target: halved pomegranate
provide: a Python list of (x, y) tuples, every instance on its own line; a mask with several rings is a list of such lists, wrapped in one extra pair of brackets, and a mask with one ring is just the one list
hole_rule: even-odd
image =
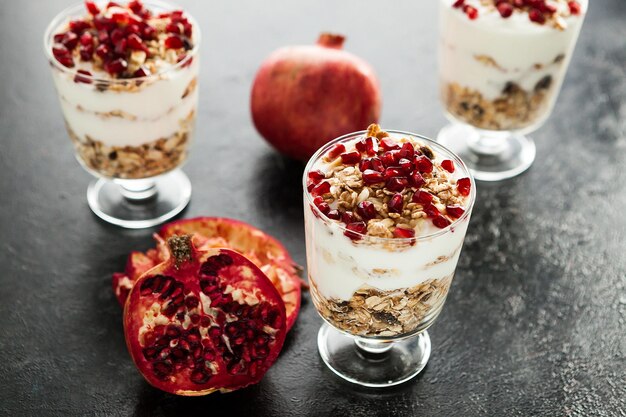
[[(254, 263), (264, 272), (280, 293), (285, 304), (287, 315), (287, 330), (291, 329), (297, 317), (300, 307), (302, 282), (298, 275), (297, 267), (287, 251), (277, 240), (258, 229), (246, 223), (232, 219), (209, 217), (200, 217), (196, 218), (180, 220), (164, 225), (156, 238), (160, 250), (151, 249), (145, 255), (154, 261), (152, 268), (167, 258), (167, 250), (163, 250), (164, 244), (163, 240), (174, 235), (187, 234), (194, 234), (198, 236), (197, 240), (202, 249), (223, 247), (233, 249), (242, 254)], [(130, 289), (141, 274), (148, 270), (145, 259), (138, 256), (139, 252), (133, 252), (129, 257), (126, 268), (125, 273), (114, 273), (113, 278), (113, 285), (115, 293), (122, 307)]]
[(124, 311), (124, 328), (127, 346), (138, 369), (150, 384), (169, 393), (192, 396), (208, 394), (215, 391), (229, 392), (258, 382), (277, 358), (284, 343), (286, 318), (284, 305), (276, 289), (261, 270), (241, 254), (229, 249), (197, 249), (190, 235), (168, 237), (167, 243), (170, 254), (167, 260), (141, 276), (129, 294)]

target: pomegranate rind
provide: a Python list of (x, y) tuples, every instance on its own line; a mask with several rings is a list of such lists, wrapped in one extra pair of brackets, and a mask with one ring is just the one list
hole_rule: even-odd
[[(217, 391), (228, 392), (258, 383), (278, 357), (284, 343), (286, 332), (286, 313), (280, 294), (270, 281), (256, 265), (237, 252), (226, 248), (217, 249), (213, 248), (206, 250), (194, 250), (192, 262), (178, 264), (172, 257), (141, 276), (133, 287), (126, 302), (124, 310), (124, 329), (127, 347), (136, 366), (148, 383), (163, 391), (182, 396), (197, 396), (206, 395)], [(269, 352), (254, 375), (246, 374), (233, 375), (227, 372), (223, 357), (218, 355), (212, 362), (216, 368), (214, 373), (206, 383), (198, 384), (191, 381), (192, 369), (184, 366), (165, 379), (156, 377), (150, 370), (151, 363), (144, 355), (141, 340), (158, 324), (165, 326), (172, 324), (176, 316), (170, 317), (170, 323), (164, 322), (163, 315), (154, 314), (154, 304), (159, 299), (160, 293), (142, 294), (142, 283), (158, 275), (172, 276), (184, 283), (186, 295), (203, 293), (200, 287), (200, 263), (219, 255), (226, 255), (233, 260), (232, 264), (219, 270), (220, 279), (225, 279), (229, 288), (242, 291), (246, 294), (252, 294), (278, 311), (278, 315), (274, 320), (271, 338), (267, 344)], [(199, 309), (206, 312), (210, 308), (200, 295)], [(191, 329), (193, 324), (187, 320), (188, 327), (179, 321), (181, 327), (185, 330)], [(200, 345), (205, 346), (206, 339), (210, 341), (209, 336), (205, 334)], [(226, 326), (229, 322), (224, 321), (221, 325)], [(215, 344), (210, 346), (217, 350)], [(249, 305), (238, 303), (243, 306)]]
[(244, 222), (228, 218), (212, 217), (199, 217), (171, 222), (161, 228), (158, 235), (164, 240), (174, 235), (189, 234), (196, 234), (206, 239), (201, 243), (197, 240), (200, 249), (224, 247), (233, 249), (242, 254), (258, 266), (267, 276), (277, 289), (284, 301), (287, 314), (287, 330), (289, 331), (295, 323), (301, 306), (301, 280), (297, 272), (296, 265), (286, 249), (277, 239), (258, 229)]
[(124, 273), (114, 272), (112, 281), (114, 293), (121, 306), (123, 306), (134, 283), (140, 276), (161, 262), (159, 258), (156, 250), (152, 249), (144, 253), (135, 250), (129, 254), (126, 264)]

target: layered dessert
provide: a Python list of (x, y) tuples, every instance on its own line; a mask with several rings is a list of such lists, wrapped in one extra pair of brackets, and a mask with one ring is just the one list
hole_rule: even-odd
[(489, 130), (533, 130), (548, 117), (556, 99), (579, 34), (588, 5), (587, 0), (440, 0), (440, 77), (442, 101), (448, 113), (457, 119), (478, 128)]
[(72, 9), (51, 24), (46, 44), (55, 82), (69, 134), (75, 146), (80, 162), (94, 174), (110, 178), (131, 179), (154, 177), (174, 169), (184, 161), (192, 133), (198, 100), (197, 79), (199, 64), (197, 53), (200, 34), (194, 21), (181, 10), (168, 10), (166, 4), (135, 1), (124, 4), (111, 2), (99, 4), (90, 1)]
[(391, 338), (410, 334), (427, 328), (437, 316), (445, 300), (455, 269), (469, 221), (474, 195), (473, 183), (461, 161), (436, 143), (407, 134), (385, 132), (377, 125), (372, 125), (365, 134), (355, 134), (330, 144), (318, 151), (309, 164), (305, 173), (305, 217), (307, 262), (312, 296), (315, 306), (324, 319), (340, 330), (358, 336)]

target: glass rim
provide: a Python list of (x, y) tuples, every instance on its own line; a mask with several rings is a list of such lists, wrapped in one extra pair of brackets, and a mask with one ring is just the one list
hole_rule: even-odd
[[(399, 244), (410, 244), (431, 239), (445, 234), (453, 230), (455, 226), (469, 217), (472, 211), (475, 202), (476, 192), (476, 183), (469, 169), (458, 155), (443, 145), (425, 136), (413, 133), (408, 131), (390, 129), (388, 130), (383, 130), (387, 133), (411, 137), (426, 141), (428, 145), (434, 145), (439, 148), (448, 153), (451, 158), (464, 170), (471, 183), (470, 196), (470, 200), (463, 215), (444, 228), (435, 232), (414, 237), (404, 238), (392, 238), (373, 236), (352, 231), (350, 233), (360, 236), (362, 240), (365, 240), (376, 243), (390, 243), (395, 242)], [(321, 219), (327, 223), (329, 222), (337, 225), (341, 231), (348, 231), (347, 227), (341, 223), (333, 220), (329, 218), (317, 208), (313, 202), (313, 197), (307, 189), (307, 175), (315, 162), (332, 146), (338, 143), (366, 134), (367, 130), (362, 130), (343, 135), (328, 142), (318, 149), (306, 164), (302, 178), (303, 192), (308, 204)]]
[[(185, 58), (164, 70), (159, 72), (141, 77), (135, 77), (119, 79), (120, 78), (105, 78), (92, 75), (88, 75), (80, 73), (80, 77), (95, 82), (111, 84), (123, 84), (139, 81), (145, 82), (155, 79), (160, 79), (160, 76), (180, 69), (186, 66), (198, 53), (201, 40), (201, 32), (198, 24), (194, 17), (178, 4), (159, 0), (144, 0), (143, 4), (157, 6), (167, 10), (183, 10), (186, 18), (190, 20), (193, 26), (194, 34), (197, 39)], [(48, 25), (44, 33), (44, 52), (50, 63), (56, 68), (63, 72), (74, 76), (79, 74), (77, 68), (69, 68), (64, 66), (53, 56), (52, 51), (54, 32), (66, 18), (79, 9), (85, 7), (83, 2), (76, 3), (64, 9), (53, 17), (52, 21)]]

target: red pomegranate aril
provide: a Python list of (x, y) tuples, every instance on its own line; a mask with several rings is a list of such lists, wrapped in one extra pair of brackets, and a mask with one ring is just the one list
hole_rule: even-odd
[(359, 171), (363, 172), (366, 170), (371, 169), (371, 160), (369, 159), (362, 159), (359, 163), (358, 168), (359, 166)]
[(465, 0), (456, 0), (454, 4), (453, 5), (454, 8), (460, 8), (464, 6), (465, 2)]
[(379, 145), (384, 151), (395, 150), (400, 149), (400, 146), (396, 141), (389, 137), (385, 137), (381, 139), (380, 140)]
[(450, 216), (454, 218), (460, 218), (465, 212), (464, 208), (460, 206), (456, 205), (454, 206), (447, 206), (446, 209), (446, 213)]
[(127, 68), (128, 64), (126, 60), (122, 58), (117, 58), (104, 64), (105, 69), (109, 74), (114, 75), (119, 75), (123, 73)]
[(125, 55), (127, 51), (127, 47), (128, 41), (124, 38), (115, 44), (115, 48), (114, 49), (115, 53), (121, 56)]
[(403, 208), (403, 198), (402, 194), (398, 193), (397, 193), (392, 196), (387, 204), (389, 212), (396, 213), (401, 213)]
[(320, 170), (312, 170), (314, 171), (310, 171), (307, 175), (308, 179), (312, 181), (315, 184), (317, 184), (324, 179), (325, 179), (325, 173)]
[(79, 37), (76, 33), (72, 32), (66, 32), (63, 38), (62, 42), (65, 47), (69, 50), (71, 50), (75, 48), (78, 43), (79, 39)]
[(144, 66), (142, 66), (133, 73), (133, 77), (135, 78), (139, 78), (148, 76), (150, 73), (148, 69)]
[(362, 176), (363, 180), (366, 185), (371, 185), (379, 183), (386, 181), (385, 180), (383, 173), (369, 169), (363, 172)]
[(167, 37), (164, 44), (166, 48), (171, 49), (179, 49), (184, 47), (184, 42), (179, 36), (175, 35), (174, 35)]
[(94, 16), (99, 14), (100, 12), (100, 10), (98, 6), (92, 1), (85, 1), (85, 5), (87, 10), (90, 14)]
[(118, 43), (123, 39), (124, 39), (125, 35), (124, 31), (120, 28), (115, 28), (110, 34), (110, 39), (113, 44), (117, 44)]
[(417, 156), (415, 160), (416, 167), (419, 172), (422, 173), (431, 173), (433, 169), (433, 165), (430, 159), (424, 156)]
[(361, 140), (356, 142), (355, 145), (355, 149), (361, 153), (365, 153), (366, 149), (365, 138)]
[(54, 35), (53, 38), (54, 43), (61, 43), (63, 39), (64, 35), (64, 33), (58, 33)]
[(377, 140), (373, 137), (369, 136), (364, 139), (365, 147), (365, 153), (366, 153), (370, 156), (372, 156), (376, 154), (378, 150), (378, 144)]
[(127, 7), (133, 11), (133, 13), (138, 14), (140, 14), (141, 13), (143, 9), (143, 5), (141, 1), (137, 0), (133, 0), (128, 3)]
[(74, 81), (78, 83), (82, 83), (91, 84), (92, 82), (93, 81), (89, 78), (92, 74), (88, 71), (84, 70), (78, 70), (77, 73), (74, 78)]
[(110, 53), (110, 51), (109, 47), (105, 44), (100, 44), (96, 49), (95, 53), (99, 57), (104, 60), (107, 58)]
[(363, 222), (354, 222), (347, 224), (346, 229), (343, 234), (353, 240), (360, 240), (367, 231), (367, 225)]
[(354, 165), (358, 163), (361, 159), (361, 154), (357, 151), (352, 151), (354, 152), (343, 153), (341, 154), (341, 158), (343, 163), (349, 165)]
[(143, 39), (150, 40), (155, 38), (157, 32), (155, 28), (151, 26), (147, 25), (143, 28)]
[(317, 185), (311, 190), (311, 194), (315, 196), (322, 195), (330, 193), (330, 183), (327, 181), (323, 181)]
[(334, 209), (332, 210), (331, 210), (325, 215), (329, 218), (333, 220), (340, 220), (341, 216), (338, 210)]
[(422, 176), (419, 172), (413, 172), (408, 178), (410, 187), (419, 188), (426, 183)]
[(409, 229), (398, 227), (396, 227), (393, 232), (394, 236), (397, 238), (403, 239), (407, 239), (414, 238), (415, 236), (415, 230), (413, 229)]
[(363, 201), (359, 203), (358, 202), (356, 210), (359, 215), (362, 219), (366, 221), (375, 218), (377, 215), (377, 211), (373, 203), (369, 201)]
[(371, 165), (371, 169), (375, 171), (382, 172), (383, 172), (385, 168), (384, 165), (381, 160), (377, 157), (374, 157), (370, 159)]
[(474, 20), (478, 18), (478, 10), (472, 6), (468, 5), (464, 5), (466, 6), (463, 6), (463, 10), (469, 18), (470, 20)]
[(70, 31), (73, 32), (78, 35), (81, 35), (83, 32), (91, 27), (91, 24), (83, 20), (73, 20), (75, 21), (70, 21), (69, 26)]
[(394, 154), (390, 151), (387, 151), (381, 155), (380, 158), (381, 161), (385, 167), (389, 167), (392, 166), (396, 164), (396, 159)]
[(138, 35), (134, 34), (130, 34), (127, 38), (127, 43), (130, 48), (134, 50), (141, 50), (145, 47), (142, 40)]
[(427, 216), (431, 218), (434, 218), (441, 215), (440, 211), (431, 203), (424, 203), (423, 205), (423, 209)]
[(349, 224), (354, 222), (355, 220), (353, 215), (352, 212), (347, 211), (342, 213), (341, 214), (341, 221), (346, 224)]
[(84, 46), (92, 46), (93, 44), (93, 35), (89, 32), (84, 32), (80, 37), (80, 44)]
[(58, 43), (58, 44), (53, 45), (52, 50), (53, 55), (56, 57), (69, 55), (69, 50), (62, 44)]
[(330, 150), (328, 153), (328, 158), (332, 160), (336, 159), (339, 155), (345, 152), (345, 147), (343, 144), (339, 143), (340, 144), (335, 144)]
[(386, 183), (386, 188), (391, 191), (397, 192), (401, 192), (402, 191), (406, 188), (408, 184), (408, 180), (404, 177), (393, 177), (395, 178), (390, 178)]
[(418, 190), (412, 197), (412, 201), (416, 203), (424, 204), (432, 202), (434, 196), (430, 193), (422, 190)]
[(568, 4), (569, 9), (571, 14), (574, 15), (579, 15), (581, 12), (581, 8), (580, 4), (576, 1), (569, 1)]
[(404, 173), (400, 168), (396, 167), (390, 167), (385, 169), (384, 176), (387, 180), (394, 177), (398, 177), (403, 176)]
[(496, 5), (496, 7), (498, 11), (503, 18), (507, 18), (511, 16), (513, 12), (513, 6), (510, 4), (504, 1), (502, 1)]
[(403, 158), (407, 159), (413, 156), (415, 152), (415, 150), (412, 144), (408, 142), (407, 142), (402, 145), (402, 146), (399, 152), (398, 153), (398, 157), (399, 159)]
[(328, 215), (331, 209), (329, 205), (325, 202), (321, 202), (317, 207), (324, 215)]
[(469, 196), (471, 187), (471, 182), (469, 178), (465, 177), (466, 178), (462, 178), (457, 181), (457, 189), (461, 195), (465, 196)]
[(405, 174), (410, 174), (413, 169), (413, 165), (411, 161), (410, 160), (405, 158), (401, 158), (398, 162), (398, 165), (404, 173)]
[(441, 162), (441, 166), (447, 171), (451, 173), (453, 173), (455, 170), (454, 164), (452, 160), (446, 159)]
[(529, 19), (533, 22), (540, 24), (544, 24), (546, 20), (544, 15), (540, 10), (536, 8), (532, 8), (528, 13)]
[(432, 221), (435, 226), (442, 229), (450, 225), (451, 223), (448, 219), (443, 216), (439, 215), (440, 216), (434, 217)]
[(93, 57), (94, 48), (92, 44), (88, 44), (90, 45), (81, 45), (80, 50), (79, 48), (79, 53), (82, 61), (91, 61)]
[(123, 12), (125, 13), (112, 13), (111, 15), (111, 19), (116, 23), (121, 26), (124, 26), (128, 24), (130, 20), (129, 17), (128, 13)]
[(178, 23), (170, 22), (170, 23), (166, 25), (165, 30), (166, 32), (178, 35), (182, 34), (181, 33), (181, 29)]

